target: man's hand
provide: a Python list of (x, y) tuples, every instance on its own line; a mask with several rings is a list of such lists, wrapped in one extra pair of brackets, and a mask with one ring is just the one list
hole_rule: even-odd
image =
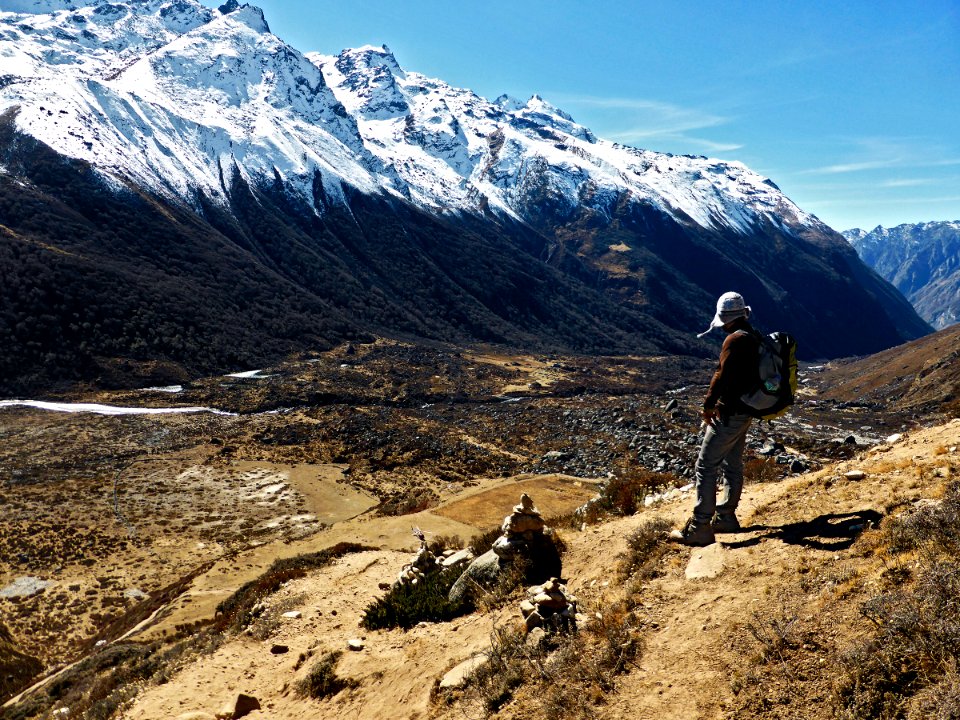
[(708, 425), (713, 425), (718, 415), (718, 412), (716, 408), (705, 408), (701, 411), (701, 415), (704, 423)]

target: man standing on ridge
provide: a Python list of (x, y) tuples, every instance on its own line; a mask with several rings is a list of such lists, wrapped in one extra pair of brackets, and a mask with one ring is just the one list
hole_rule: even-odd
[[(712, 378), (701, 412), (705, 431), (695, 468), (696, 500), (692, 517), (681, 530), (673, 530), (670, 535), (672, 540), (691, 546), (705, 546), (715, 542), (715, 533), (739, 532), (740, 526), (736, 513), (743, 487), (743, 455), (747, 432), (753, 418), (739, 398), (750, 391), (759, 383), (758, 357), (760, 340), (748, 320), (751, 310), (739, 293), (727, 292), (718, 299), (716, 313), (709, 328), (697, 337), (702, 337), (720, 326), (728, 334), (723, 343), (717, 368)], [(723, 498), (717, 503), (717, 480), (723, 471)]]

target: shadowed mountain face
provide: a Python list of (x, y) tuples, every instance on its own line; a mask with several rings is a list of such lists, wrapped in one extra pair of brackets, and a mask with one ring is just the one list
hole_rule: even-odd
[(152, 383), (175, 382), (188, 372), (244, 369), (265, 364), (295, 350), (318, 348), (371, 333), (459, 342), (490, 342), (530, 348), (597, 353), (710, 353), (693, 335), (709, 323), (715, 296), (734, 286), (752, 303), (759, 326), (793, 329), (808, 357), (848, 355), (880, 349), (923, 329), (903, 311), (903, 330), (887, 317), (885, 306), (896, 308), (897, 296), (871, 277), (844, 244), (819, 253), (797, 238), (780, 237), (781, 252), (759, 253), (771, 236), (736, 237), (740, 257), (722, 253), (723, 236), (693, 232), (655, 211), (630, 213), (594, 228), (586, 214), (538, 233), (528, 225), (470, 218), (440, 219), (404, 202), (355, 192), (346, 208), (334, 206), (320, 219), (279, 187), (256, 189), (238, 181), (232, 186), (230, 209), (209, 203), (198, 213), (132, 188), (119, 191), (105, 186), (91, 170), (23, 137), (11, 137), (8, 123), (3, 134), (4, 162), (18, 174), (0, 176), (0, 209), (4, 218), (2, 257), (4, 376), (8, 393), (62, 379), (110, 381), (107, 358), (125, 358), (125, 371)]
[(905, 224), (892, 228), (878, 227), (869, 232), (857, 229), (845, 231), (844, 235), (854, 247), (863, 261), (898, 289), (911, 301), (918, 313), (934, 327), (940, 329), (960, 321), (960, 222), (929, 222), (914, 224)]
[(14, 71), (0, 81), (0, 331), (3, 392), (16, 393), (71, 380), (162, 383), (198, 372), (228, 371), (262, 365), (289, 353), (373, 334), (461, 343), (489, 342), (550, 352), (713, 354), (716, 349), (694, 337), (708, 325), (717, 295), (734, 288), (745, 295), (760, 328), (793, 331), (803, 358), (873, 353), (930, 331), (905, 300), (860, 261), (840, 236), (792, 203), (772, 182), (736, 163), (642, 151), (603, 141), (542, 99), (491, 101), (401, 68), (387, 48), (360, 48), (333, 56), (305, 56), (274, 37), (257, 8), (224, 6), (214, 12), (188, 0), (169, 6), (159, 1), (0, 16), (0, 41)]

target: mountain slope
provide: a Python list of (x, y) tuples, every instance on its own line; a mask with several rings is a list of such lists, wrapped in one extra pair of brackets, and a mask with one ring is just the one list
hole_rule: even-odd
[(865, 358), (831, 363), (824, 372), (823, 397), (853, 404), (865, 403), (922, 413), (947, 411), (956, 415), (960, 410), (960, 324), (955, 324), (928, 336)]
[[(0, 149), (6, 277), (35, 276), (38, 292), (3, 291), (9, 312), (0, 321), (13, 388), (56, 378), (95, 378), (109, 358), (176, 364), (190, 371), (224, 369), (367, 333), (596, 352), (713, 352), (692, 336), (707, 324), (716, 296), (734, 286), (746, 294), (761, 326), (790, 328), (807, 358), (869, 353), (929, 332), (907, 303), (863, 266), (841, 237), (787, 199), (771, 181), (736, 163), (636, 150), (601, 140), (538, 96), (525, 103), (504, 97), (494, 101), (402, 69), (386, 47), (347, 50), (336, 56), (304, 55), (272, 34), (259, 8), (230, 2), (213, 11), (192, 0), (139, 0), (127, 3), (23, 1), (17, 14), (0, 12), (0, 111), (3, 121)], [(87, 282), (88, 267), (112, 273), (107, 281)], [(55, 288), (68, 288), (72, 301), (58, 303)], [(127, 299), (110, 293), (117, 284), (131, 288)], [(109, 308), (94, 317), (86, 307)]]
[(903, 225), (892, 228), (877, 227), (868, 232), (860, 229), (847, 230), (843, 234), (857, 251), (863, 261), (896, 287), (911, 301), (919, 314), (938, 330), (960, 320), (960, 222), (929, 222)]

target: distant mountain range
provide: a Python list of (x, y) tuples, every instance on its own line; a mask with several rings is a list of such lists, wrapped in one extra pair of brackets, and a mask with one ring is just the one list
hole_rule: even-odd
[(960, 321), (960, 221), (905, 224), (892, 228), (877, 227), (870, 231), (851, 229), (842, 233), (857, 251), (862, 260), (903, 293), (921, 316), (935, 328), (940, 329)]
[(537, 95), (524, 102), (504, 96), (492, 101), (402, 68), (386, 47), (363, 47), (334, 55), (304, 54), (272, 35), (261, 10), (231, 0), (214, 11), (192, 0), (5, 0), (0, 23), (0, 373), (5, 393), (54, 381), (139, 375), (155, 379), (192, 372), (250, 368), (292, 352), (376, 334), (458, 342), (493, 342), (534, 349), (619, 353), (713, 353), (694, 333), (707, 327), (717, 295), (734, 288), (746, 295), (760, 326), (793, 330), (804, 357), (824, 358), (873, 352), (925, 334), (931, 329), (890, 285), (862, 263), (844, 238), (794, 204), (772, 182), (739, 163), (639, 150), (603, 140)]

